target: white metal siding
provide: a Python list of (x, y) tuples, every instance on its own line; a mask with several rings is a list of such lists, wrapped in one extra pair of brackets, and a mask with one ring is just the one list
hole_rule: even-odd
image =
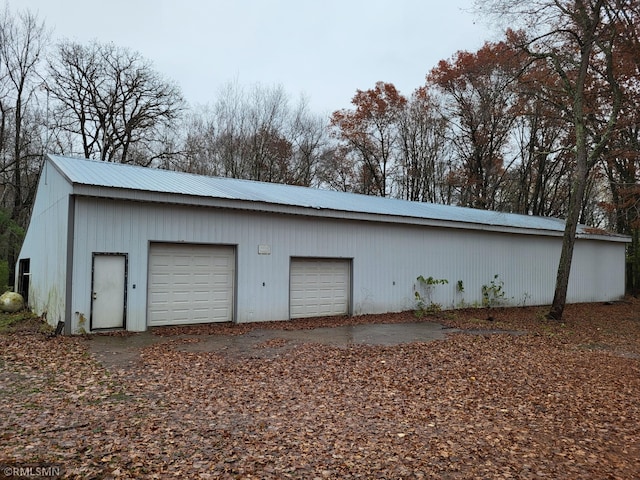
[(616, 298), (615, 292), (625, 292), (625, 277), (624, 273), (625, 257), (625, 249), (621, 245), (607, 242), (600, 242), (577, 240), (575, 247), (568, 291), (569, 302), (593, 302), (607, 300), (612, 300)]
[(148, 325), (153, 326), (233, 321), (234, 249), (227, 246), (151, 244), (149, 258), (148, 307)]
[[(198, 207), (189, 207), (94, 199), (78, 197), (76, 203), (76, 228), (74, 272), (73, 312), (88, 314), (90, 309), (91, 251), (128, 253), (127, 329), (143, 331), (147, 327), (148, 242), (199, 243), (236, 245), (236, 298), (234, 319), (239, 322), (285, 320), (290, 318), (290, 258), (295, 257), (351, 258), (351, 296), (350, 313), (354, 315), (409, 310), (415, 307), (414, 291), (418, 275), (448, 279), (448, 284), (435, 286), (433, 300), (445, 308), (482, 303), (481, 288), (497, 273), (504, 282), (505, 300), (512, 305), (542, 305), (551, 303), (562, 238), (369, 222), (314, 218)], [(569, 289), (569, 302), (613, 300), (624, 294), (624, 243), (578, 239)], [(456, 292), (456, 280), (463, 280), (464, 293)], [(260, 254), (259, 245), (267, 245), (270, 252)]]
[[(67, 236), (69, 209), (69, 196), (72, 192), (72, 186), (46, 161), (40, 179), (29, 226), (18, 260), (30, 258), (29, 307), (39, 315), (44, 315), (49, 323), (55, 326), (57, 322), (65, 320), (65, 306), (67, 263)], [(89, 259), (89, 269), (91, 264)]]
[(350, 275), (350, 261), (341, 259), (292, 259), (291, 263), (290, 296), (290, 318), (304, 318), (322, 316), (344, 315), (349, 313)]

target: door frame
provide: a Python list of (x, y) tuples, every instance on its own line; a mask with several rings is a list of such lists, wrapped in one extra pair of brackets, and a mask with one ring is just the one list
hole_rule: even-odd
[(25, 305), (28, 306), (29, 304), (29, 289), (31, 272), (30, 271), (30, 258), (21, 258), (18, 263), (19, 264), (18, 273), (18, 286), (17, 290), (23, 297)]
[(115, 330), (126, 330), (127, 326), (127, 306), (128, 276), (128, 254), (119, 252), (92, 252), (91, 277), (90, 302), (91, 301), (89, 327), (90, 331), (97, 330), (114, 330), (114, 328), (98, 328), (94, 329), (93, 324), (93, 317), (94, 301), (93, 297), (95, 277), (95, 258), (99, 256), (119, 256), (124, 257), (124, 286), (123, 309), (123, 322), (122, 327), (116, 327)]

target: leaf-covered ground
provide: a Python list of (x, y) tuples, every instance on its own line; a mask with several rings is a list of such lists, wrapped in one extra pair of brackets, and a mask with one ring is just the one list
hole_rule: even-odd
[[(633, 299), (612, 305), (593, 304), (569, 306), (564, 323), (545, 321), (543, 308), (449, 311), (436, 320), (451, 326), (484, 332), (452, 334), (448, 340), (383, 347), (304, 344), (274, 356), (236, 356), (182, 351), (181, 343), (199, 341), (176, 336), (143, 348), (138, 363), (105, 369), (88, 351), (88, 338), (71, 337), (46, 338), (42, 333), (17, 332), (0, 336), (0, 464), (53, 463), (61, 465), (67, 478), (404, 478), (625, 479), (640, 478), (640, 301)], [(263, 328), (305, 328), (349, 323), (416, 321), (410, 313), (259, 325)], [(189, 329), (165, 329), (154, 332), (165, 336), (179, 333), (238, 334), (257, 327), (216, 325)], [(526, 331), (524, 335), (487, 333), (487, 328)], [(261, 348), (277, 348), (277, 338)]]

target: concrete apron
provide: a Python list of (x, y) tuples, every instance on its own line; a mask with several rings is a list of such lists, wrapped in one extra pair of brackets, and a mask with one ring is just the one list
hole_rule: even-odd
[(241, 335), (189, 335), (161, 336), (146, 332), (123, 336), (111, 335), (93, 335), (88, 342), (90, 352), (106, 367), (125, 368), (140, 360), (140, 349), (158, 343), (170, 343), (177, 351), (196, 352), (206, 352), (255, 358), (268, 358), (277, 356), (303, 343), (321, 344), (343, 348), (350, 345), (390, 346), (414, 342), (426, 342), (446, 339), (446, 335), (460, 330), (429, 322), (413, 323), (353, 325), (325, 328), (294, 330), (257, 329)]
[(255, 330), (239, 336), (211, 336), (205, 341), (189, 345), (189, 351), (216, 351), (234, 346), (239, 347), (249, 346), (254, 347), (273, 339), (284, 339), (296, 344), (307, 343), (312, 343), (343, 347), (353, 344), (368, 345), (390, 346), (413, 342), (425, 342), (445, 339), (447, 333), (458, 331), (435, 323), (406, 323), (402, 324), (384, 324), (356, 325), (300, 330)]

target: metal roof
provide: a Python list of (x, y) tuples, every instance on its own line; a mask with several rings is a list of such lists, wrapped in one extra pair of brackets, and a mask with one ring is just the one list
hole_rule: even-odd
[[(72, 184), (146, 192), (157, 192), (186, 196), (247, 201), (275, 205), (282, 205), (312, 209), (410, 218), (481, 225), (488, 227), (503, 227), (553, 232), (564, 232), (564, 221), (560, 219), (490, 211), (446, 205), (410, 201), (304, 187), (220, 177), (211, 177), (186, 173), (122, 164), (53, 155), (48, 155), (51, 162)], [(579, 234), (590, 236), (599, 233), (582, 225), (577, 229)], [(608, 236), (623, 237), (609, 234)]]

